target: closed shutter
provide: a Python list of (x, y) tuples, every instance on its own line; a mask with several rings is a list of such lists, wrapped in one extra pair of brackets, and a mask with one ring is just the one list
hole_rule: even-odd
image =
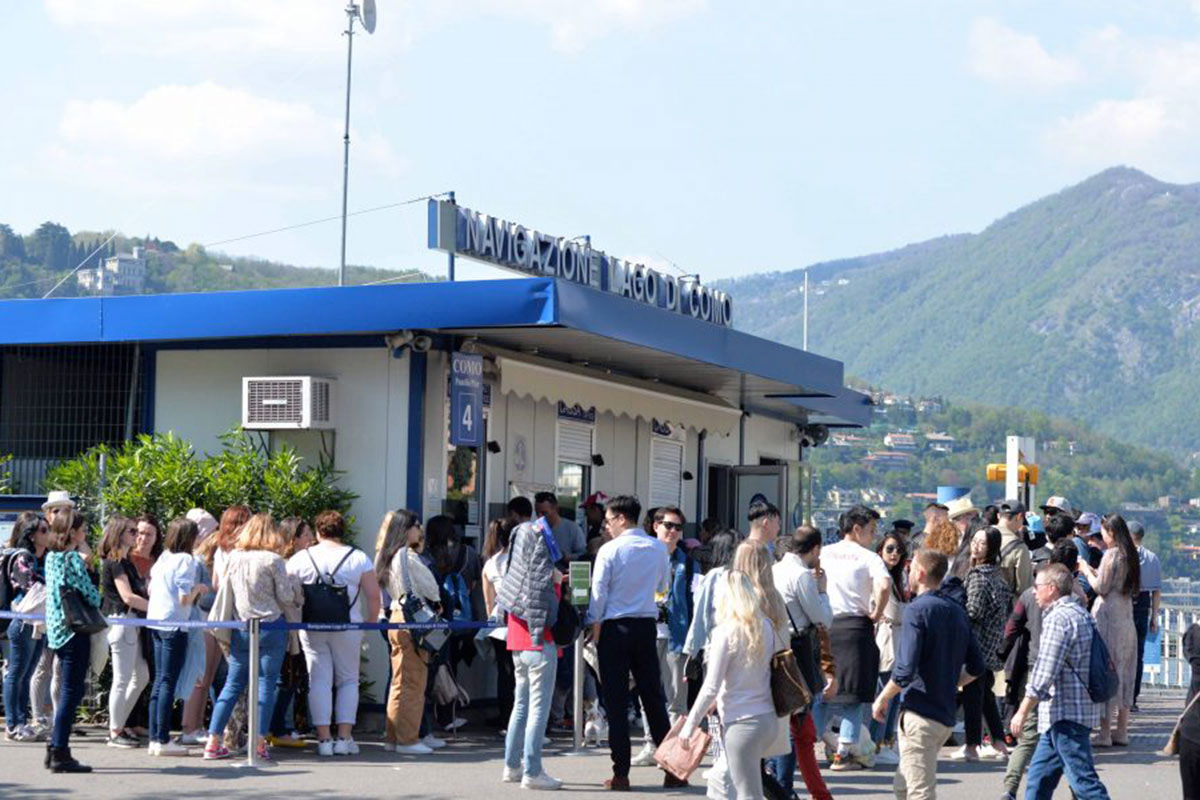
[(563, 461), (590, 466), (593, 452), (592, 448), (593, 440), (593, 426), (569, 420), (558, 420), (558, 461)]
[(680, 507), (682, 495), (683, 443), (666, 439), (655, 438), (651, 445), (650, 495), (649, 507), (654, 508), (665, 506)]

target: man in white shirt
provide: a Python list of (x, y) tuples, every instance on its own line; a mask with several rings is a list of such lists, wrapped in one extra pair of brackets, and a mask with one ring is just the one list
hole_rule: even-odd
[(827, 574), (829, 600), (833, 616), (830, 632), (830, 641), (836, 670), (837, 692), (829, 706), (831, 712), (840, 712), (842, 717), (837, 750), (832, 766), (835, 771), (858, 769), (873, 766), (873, 756), (853, 755), (864, 713), (874, 698), (877, 686), (880, 656), (875, 640), (875, 626), (885, 611), (891, 580), (887, 568), (880, 557), (872, 549), (879, 513), (859, 504), (843, 513), (841, 520), (842, 541), (823, 548), (820, 561)]
[[(654, 746), (662, 742), (670, 728), (656, 647), (658, 611), (655, 594), (666, 590), (669, 573), (669, 556), (665, 543), (644, 533), (639, 526), (641, 503), (633, 496), (617, 496), (610, 499), (604, 512), (610, 538), (597, 553), (591, 590), (589, 613), (592, 623), (592, 637), (596, 643), (605, 708), (609, 710), (609, 740), (613, 764), (613, 777), (605, 781), (605, 789), (630, 791), (629, 775), (631, 760), (628, 719), (629, 677), (632, 672), (637, 694), (649, 724)], [(688, 785), (666, 772), (664, 787), (679, 787)]]

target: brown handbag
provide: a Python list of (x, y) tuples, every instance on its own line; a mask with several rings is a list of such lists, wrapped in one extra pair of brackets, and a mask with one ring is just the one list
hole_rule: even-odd
[(686, 717), (680, 716), (654, 753), (654, 759), (660, 767), (680, 780), (686, 780), (697, 769), (708, 750), (712, 738), (710, 733), (697, 729), (686, 743), (678, 735), (686, 721)]
[(812, 694), (800, 671), (793, 652), (790, 646), (774, 653), (770, 665), (770, 682), (772, 698), (776, 713), (780, 717), (807, 713), (812, 707)]

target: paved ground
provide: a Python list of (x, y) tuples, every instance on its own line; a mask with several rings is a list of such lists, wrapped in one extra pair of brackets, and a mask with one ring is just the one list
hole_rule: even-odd
[[(117, 797), (132, 800), (177, 796), (191, 799), (204, 795), (268, 800), (317, 795), (336, 797), (504, 798), (525, 796), (518, 787), (500, 783), (503, 744), (496, 735), (482, 732), (462, 736), (437, 755), (424, 758), (398, 758), (370, 741), (363, 742), (363, 753), (354, 759), (318, 760), (313, 749), (281, 752), (275, 767), (257, 770), (240, 769), (229, 762), (204, 762), (198, 757), (151, 760), (143, 750), (115, 750), (101, 745), (103, 732), (97, 730), (73, 746), (76, 755), (97, 769), (89, 776), (50, 775), (41, 766), (44, 749), (39, 745), (0, 744), (0, 798)], [(1176, 800), (1181, 797), (1177, 762), (1157, 755), (1183, 702), (1181, 696), (1143, 698), (1143, 710), (1135, 725), (1132, 748), (1100, 751), (1098, 766), (1113, 800)], [(594, 751), (582, 756), (566, 756), (570, 743), (558, 739), (546, 752), (546, 770), (564, 780), (570, 797), (604, 797), (600, 783), (610, 772), (607, 751)], [(1000, 796), (1003, 764), (956, 764), (944, 759), (939, 768), (939, 797), (945, 800), (991, 800)], [(866, 772), (825, 774), (835, 797), (868, 800), (891, 798), (892, 770), (880, 768)], [(702, 787), (667, 792), (661, 788), (661, 773), (651, 768), (634, 768), (632, 778), (637, 794), (703, 798)], [(1064, 784), (1054, 798), (1070, 797)]]

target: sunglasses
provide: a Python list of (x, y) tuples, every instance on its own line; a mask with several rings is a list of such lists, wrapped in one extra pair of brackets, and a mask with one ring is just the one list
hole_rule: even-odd
[(667, 530), (676, 531), (682, 531), (684, 526), (680, 523), (670, 522), (666, 521), (659, 523), (664, 526)]
[(900, 548), (895, 545), (888, 545), (883, 548), (883, 552), (890, 554), (900, 552)]

